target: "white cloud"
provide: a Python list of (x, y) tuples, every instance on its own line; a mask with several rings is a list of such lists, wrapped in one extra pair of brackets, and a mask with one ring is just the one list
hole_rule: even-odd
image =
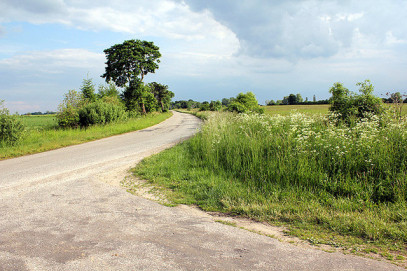
[(10, 106), (10, 110), (22, 113), (41, 110), (56, 110), (57, 106), (63, 95), (68, 89), (79, 89), (82, 80), (89, 72), (89, 76), (95, 78), (94, 83), (101, 83), (103, 80), (98, 76), (104, 72), (104, 54), (95, 53), (82, 49), (60, 49), (58, 50), (26, 52), (23, 54), (4, 59), (0, 59), (0, 80), (2, 84), (0, 87), (0, 97), (5, 100)]
[(168, 0), (150, 1), (132, 1), (120, 0), (88, 2), (84, 1), (55, 1), (51, 0), (21, 1), (6, 0), (0, 4), (0, 21), (11, 21), (20, 20), (36, 24), (49, 23), (59, 23), (83, 30), (100, 31), (106, 30), (131, 34), (138, 36), (164, 37), (170, 39), (178, 40), (190, 43), (194, 46), (201, 43), (197, 48), (207, 52), (224, 54), (226, 52), (235, 52), (238, 48), (238, 41), (233, 32), (223, 25), (215, 20), (210, 12), (204, 11), (194, 12), (185, 4)]
[(241, 43), (241, 53), (247, 55), (255, 57), (284, 58), (294, 61), (301, 59), (324, 57), (328, 58), (340, 53), (341, 50), (353, 49), (358, 42), (355, 38), (354, 32), (358, 29), (369, 41), (373, 45), (379, 48), (383, 47), (388, 31), (393, 29), (392, 34), (400, 40), (407, 39), (407, 32), (404, 26), (407, 22), (407, 2), (398, 0), (369, 2), (363, 1), (330, 1), (308, 0), (304, 1), (290, 0), (286, 1), (252, 0), (241, 0), (238, 5), (234, 0), (212, 1), (184, 0), (194, 11), (209, 10), (217, 20), (227, 26), (234, 32)]
[(13, 70), (31, 70), (36, 72), (55, 73), (60, 73), (69, 68), (93, 69), (93, 68), (104, 65), (104, 54), (95, 53), (82, 49), (58, 49), (60, 50), (27, 52), (21, 55), (17, 55), (10, 58), (2, 59), (0, 61), (0, 65), (2, 69)]

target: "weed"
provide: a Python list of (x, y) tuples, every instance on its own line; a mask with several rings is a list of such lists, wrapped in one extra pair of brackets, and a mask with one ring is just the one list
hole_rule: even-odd
[(216, 220), (214, 221), (225, 225), (236, 227), (237, 227), (237, 224), (233, 222), (222, 220)]

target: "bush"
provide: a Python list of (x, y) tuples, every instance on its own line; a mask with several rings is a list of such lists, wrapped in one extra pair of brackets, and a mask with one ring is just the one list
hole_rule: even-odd
[(3, 103), (4, 102), (0, 100), (0, 143), (2, 143), (8, 145), (13, 145), (21, 139), (23, 135), (24, 131), (24, 126), (21, 121), (16, 117), (18, 116), (10, 115), (8, 109), (4, 108)]
[(209, 105), (210, 111), (220, 111), (222, 108), (222, 104), (219, 100), (217, 101), (211, 101)]
[(96, 124), (106, 124), (112, 122), (114, 122), (125, 119), (127, 115), (123, 106), (111, 103), (101, 102), (103, 101), (98, 101), (86, 105), (81, 109), (79, 111), (79, 123), (81, 127), (85, 127)]
[(82, 94), (74, 90), (69, 90), (65, 95), (63, 102), (58, 106), (58, 111), (56, 116), (57, 120), (59, 126), (65, 128), (72, 127), (70, 128), (79, 127), (79, 111), (86, 103), (84, 98)]
[(361, 94), (352, 93), (340, 83), (335, 83), (329, 92), (333, 95), (330, 100), (331, 106), (329, 110), (337, 114), (337, 120), (343, 121), (348, 124), (354, 123), (356, 119), (361, 119), (366, 117), (370, 115), (380, 116), (384, 111), (382, 99), (377, 97), (372, 94), (374, 89), (370, 81), (366, 80), (363, 82), (357, 83), (357, 86), (360, 86), (359, 91)]
[(242, 113), (246, 113), (251, 112), (260, 113), (260, 114), (264, 113), (264, 109), (259, 106), (257, 100), (253, 92), (247, 92), (246, 94), (243, 93), (239, 93), (234, 101), (230, 103), (227, 109), (228, 111)]
[(200, 107), (200, 111), (209, 111), (210, 109), (210, 104), (206, 101), (202, 103)]

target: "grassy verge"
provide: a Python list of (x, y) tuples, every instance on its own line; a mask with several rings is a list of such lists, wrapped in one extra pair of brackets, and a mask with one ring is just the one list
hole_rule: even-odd
[(139, 130), (159, 123), (172, 116), (172, 112), (158, 114), (151, 114), (141, 117), (128, 120), (124, 122), (114, 123), (101, 126), (92, 126), (86, 129), (49, 129), (35, 128), (42, 126), (38, 123), (41, 122), (52, 126), (52, 120), (45, 119), (33, 119), (23, 120), (27, 122), (32, 121), (28, 127), (24, 137), (16, 146), (4, 146), (0, 145), (0, 159), (4, 159), (46, 151), (72, 145), (78, 144), (103, 138), (128, 132)]
[(195, 204), (208, 211), (218, 211), (269, 222), (275, 225), (284, 225), (290, 229), (290, 233), (306, 240), (313, 244), (324, 244), (343, 248), (349, 252), (381, 256), (406, 266), (407, 249), (407, 168), (407, 122), (386, 121), (384, 126), (378, 119), (364, 120), (353, 128), (332, 125), (327, 117), (298, 114), (283, 116), (237, 115), (222, 113), (211, 116), (197, 136), (188, 141), (162, 153), (147, 159), (137, 166), (134, 173), (165, 189), (169, 199), (176, 204)]

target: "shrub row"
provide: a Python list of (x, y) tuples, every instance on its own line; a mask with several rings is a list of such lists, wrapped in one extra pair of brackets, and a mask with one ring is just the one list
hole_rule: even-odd
[(96, 124), (105, 124), (126, 119), (128, 114), (125, 111), (124, 106), (105, 102), (101, 101), (97, 101), (86, 105), (83, 108), (79, 110), (79, 123), (81, 127), (85, 127)]

